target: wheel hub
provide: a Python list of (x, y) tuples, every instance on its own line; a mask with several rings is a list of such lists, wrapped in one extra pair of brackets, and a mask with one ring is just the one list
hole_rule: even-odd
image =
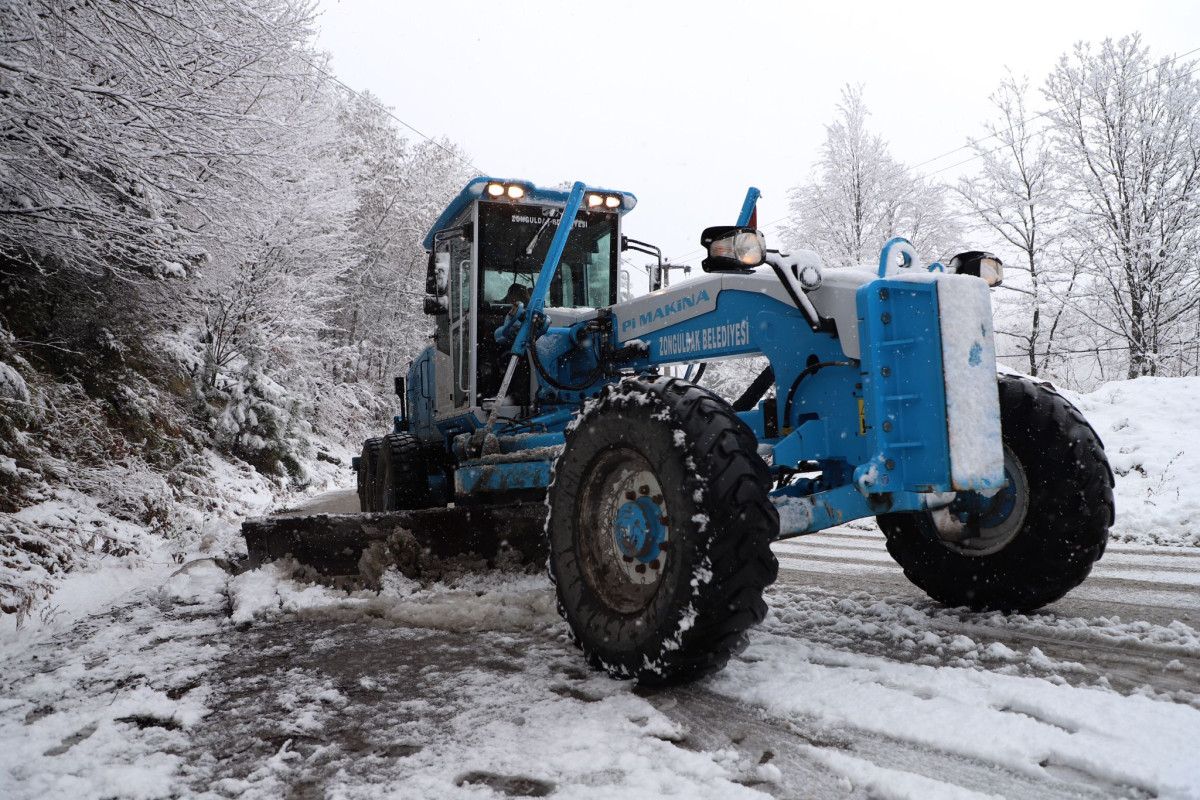
[(614, 536), (623, 557), (630, 557), (647, 565), (660, 558), (661, 553), (660, 545), (664, 537), (665, 529), (661, 521), (664, 512), (651, 498), (643, 496), (632, 501), (624, 503), (618, 511), (614, 525)]
[(1029, 485), (1024, 469), (1010, 449), (1004, 446), (1004, 468), (1006, 485), (991, 498), (972, 492), (961, 492), (950, 506), (937, 512), (949, 517), (936, 522), (943, 545), (964, 555), (990, 555), (1006, 547), (1022, 528), (1029, 504)]
[(578, 516), (584, 570), (592, 587), (610, 608), (622, 613), (633, 613), (645, 607), (657, 592), (666, 568), (670, 541), (670, 522), (661, 484), (651, 464), (640, 454), (630, 449), (621, 448), (608, 451), (592, 465), (581, 489)]
[(623, 473), (616, 480), (611, 498), (612, 520), (611, 530), (616, 552), (620, 555), (622, 572), (634, 583), (643, 584), (655, 581), (663, 566), (668, 532), (666, 515), (661, 487), (655, 474), (647, 469)]

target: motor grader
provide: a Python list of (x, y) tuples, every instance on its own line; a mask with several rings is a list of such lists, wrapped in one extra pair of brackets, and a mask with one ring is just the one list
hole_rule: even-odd
[[(1083, 580), (1103, 552), (1113, 517), (1112, 476), (1098, 437), (1079, 412), (1049, 386), (1024, 377), (997, 374), (989, 286), (1002, 278), (1000, 260), (979, 250), (923, 267), (907, 240), (886, 242), (876, 266), (830, 269), (815, 254), (772, 251), (752, 222), (758, 191), (749, 191), (736, 223), (705, 229), (703, 275), (632, 299), (617, 300), (622, 250), (648, 248), (622, 235), (622, 218), (637, 205), (633, 194), (575, 184), (567, 191), (541, 188), (527, 181), (481, 178), (471, 181), (443, 212), (423, 241), (429, 255), (424, 308), (434, 326), (433, 342), (395, 383), (401, 406), (392, 433), (368, 439), (354, 462), (362, 515), (247, 522), (247, 536), (254, 561), (291, 554), (333, 572), (351, 569), (367, 543), (402, 531), (417, 555), (471, 553), (491, 563), (509, 558), (548, 563), (560, 611), (590, 664), (614, 675), (659, 684), (689, 680), (721, 668), (767, 611), (763, 593), (778, 571), (770, 543), (868, 517), (876, 518), (890, 552), (910, 580), (939, 602), (976, 609), (1031, 610), (1058, 599)], [(724, 398), (703, 385), (704, 366), (716, 360), (765, 356), (766, 366), (739, 398)]]

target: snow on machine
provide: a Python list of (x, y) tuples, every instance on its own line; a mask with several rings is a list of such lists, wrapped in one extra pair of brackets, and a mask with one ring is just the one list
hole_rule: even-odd
[[(1099, 438), (1077, 410), (1049, 387), (1022, 377), (997, 375), (989, 287), (1000, 279), (1001, 264), (978, 250), (924, 270), (907, 240), (887, 242), (876, 269), (823, 269), (816, 254), (771, 252), (751, 223), (758, 190), (749, 191), (737, 224), (704, 230), (704, 276), (618, 302), (619, 257), (623, 249), (647, 247), (621, 235), (621, 218), (637, 204), (634, 195), (576, 184), (568, 191), (542, 189), (526, 181), (479, 178), (469, 183), (444, 211), (424, 240), (429, 256), (425, 309), (435, 323), (434, 341), (396, 382), (402, 406), (391, 434), (367, 440), (355, 464), (362, 515), (250, 520), (244, 527), (253, 563), (290, 554), (328, 573), (354, 572), (365, 549), (381, 550), (412, 575), (434, 561), (468, 553), (482, 562), (548, 562), (561, 613), (589, 662), (615, 676), (662, 684), (693, 679), (721, 668), (765, 614), (764, 589), (777, 578), (771, 543), (873, 515), (885, 535), (888, 550), (911, 581), (940, 603), (977, 609), (1031, 610), (1056, 600), (1082, 581), (1103, 552), (1113, 517), (1112, 477)], [(770, 366), (732, 403), (697, 383), (707, 361), (764, 355)], [(671, 376), (663, 368), (689, 364), (691, 379)]]

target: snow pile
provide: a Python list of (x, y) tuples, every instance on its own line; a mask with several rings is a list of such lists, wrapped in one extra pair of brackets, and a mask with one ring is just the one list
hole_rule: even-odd
[[(99, 574), (73, 576), (53, 600), (71, 606), (42, 621), (39, 630), (0, 631), (0, 650), (5, 654), (0, 705), (0, 738), (4, 743), (4, 769), (0, 769), (0, 795), (7, 798), (160, 797), (178, 794), (175, 782), (185, 760), (181, 754), (190, 730), (210, 712), (207, 703), (211, 690), (202, 680), (210, 664), (228, 649), (208, 639), (220, 626), (225, 574), (210, 561), (193, 564), (172, 575), (173, 566), (157, 553), (138, 570), (107, 570)], [(124, 593), (128, 604), (117, 606), (100, 616), (85, 616), (94, 606), (107, 603)]]
[(1003, 486), (1004, 476), (1001, 443), (1000, 410), (994, 388), (995, 345), (989, 289), (984, 282), (970, 275), (938, 275), (937, 293), (941, 327), (949, 441), (952, 458), (952, 482), (955, 487), (989, 489)]
[(26, 507), (14, 513), (0, 515), (0, 607), (10, 613), (0, 618), (4, 628), (24, 623), (27, 617), (51, 614), (58, 602), (53, 593), (75, 574), (86, 576), (114, 567), (120, 572), (140, 565), (160, 550), (180, 562), (189, 551), (237, 554), (246, 550), (236, 525), (242, 517), (267, 511), (275, 502), (272, 485), (248, 466), (226, 460), (207, 450), (163, 476), (132, 457), (125, 466), (74, 467), (73, 481), (79, 488), (51, 485), (43, 481), (32, 482), (25, 490)]
[(292, 580), (298, 565), (290, 561), (278, 561), (235, 577), (230, 583), (229, 592), (234, 623), (275, 622), (281, 619), (384, 619), (396, 623), (465, 633), (486, 630), (543, 631), (561, 626), (562, 622), (556, 611), (552, 586), (546, 576), (496, 571), (466, 574), (448, 583), (438, 583), (424, 587), (392, 570), (384, 574), (382, 592), (366, 590), (350, 592)]
[(1157, 544), (1200, 546), (1200, 489), (1192, 482), (1200, 471), (1200, 377), (1163, 378), (1147, 377), (1110, 383), (1085, 396), (1063, 392), (1079, 407), (1100, 436), (1115, 476), (1116, 521), (1110, 535), (1116, 540)]

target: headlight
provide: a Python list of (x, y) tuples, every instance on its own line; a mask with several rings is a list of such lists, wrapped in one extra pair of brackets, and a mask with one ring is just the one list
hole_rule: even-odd
[(964, 274), (980, 277), (986, 281), (989, 286), (996, 286), (1001, 284), (1003, 279), (1003, 265), (1001, 260), (992, 253), (983, 251), (968, 251), (956, 255), (949, 261), (949, 269), (956, 274)]
[(702, 268), (707, 272), (740, 271), (751, 269), (764, 263), (766, 256), (765, 240), (762, 234), (753, 228), (734, 226), (717, 226), (705, 230), (701, 238), (701, 244), (706, 247), (709, 256), (702, 263)]
[(749, 267), (757, 266), (763, 262), (765, 257), (765, 242), (760, 232), (740, 232), (727, 238), (713, 242), (709, 249), (710, 256), (722, 258), (732, 258)]
[(991, 286), (1001, 285), (1003, 278), (1003, 263), (997, 258), (985, 258), (980, 260), (980, 271), (979, 275)]
[(491, 198), (499, 199), (507, 197), (508, 199), (516, 201), (525, 197), (526, 191), (523, 186), (516, 184), (509, 184), (496, 182), (487, 184), (486, 191), (487, 195)]
[(587, 208), (604, 208), (612, 210), (619, 208), (622, 204), (622, 199), (617, 196), (598, 194), (600, 193), (592, 193), (587, 196), (586, 201)]

